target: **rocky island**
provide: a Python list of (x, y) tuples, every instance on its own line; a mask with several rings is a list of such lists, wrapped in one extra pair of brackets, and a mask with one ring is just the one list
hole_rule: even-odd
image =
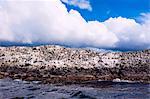
[(112, 81), (118, 79), (123, 80), (136, 81), (141, 82), (150, 83), (150, 50), (137, 51), (131, 52), (99, 52), (86, 49), (68, 48), (60, 46), (54, 45), (46, 45), (48, 46), (26, 47), (0, 47), (0, 78), (9, 77), (13, 78), (14, 79), (20, 79), (25, 80), (32, 81), (36, 80), (41, 81), (44, 83), (82, 83), (86, 81), (101, 80), (107, 80)]

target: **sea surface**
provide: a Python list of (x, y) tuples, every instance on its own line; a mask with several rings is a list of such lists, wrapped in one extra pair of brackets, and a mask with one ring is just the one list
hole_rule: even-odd
[(99, 81), (82, 84), (67, 85), (63, 85), (45, 84), (41, 84), (40, 82), (36, 81), (30, 82), (18, 80), (13, 80), (9, 78), (4, 78), (6, 79), (0, 79), (0, 99), (150, 99), (150, 84), (135, 83), (121, 82)]

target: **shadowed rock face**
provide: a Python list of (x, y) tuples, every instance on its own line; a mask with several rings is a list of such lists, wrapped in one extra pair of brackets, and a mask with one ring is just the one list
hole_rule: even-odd
[(59, 46), (40, 46), (38, 47), (0, 47), (0, 78), (2, 78), (8, 76), (13, 78), (17, 78), (27, 80), (40, 80), (44, 82), (45, 83), (81, 83), (85, 81), (94, 80), (112, 80), (118, 78), (123, 80), (127, 80), (145, 82), (149, 82), (150, 80), (149, 68), (150, 66), (150, 50), (131, 52), (97, 52), (89, 50), (81, 49), (76, 49), (66, 48)]

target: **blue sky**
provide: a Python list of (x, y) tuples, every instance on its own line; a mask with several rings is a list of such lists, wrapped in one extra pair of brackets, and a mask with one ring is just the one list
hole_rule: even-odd
[(89, 20), (93, 20), (104, 21), (110, 18), (111, 17), (116, 17), (123, 16), (121, 17), (131, 18), (135, 19), (140, 16), (141, 13), (146, 13), (150, 12), (150, 0), (89, 0), (92, 7), (92, 11), (89, 11), (85, 9), (81, 9), (77, 7), (64, 3), (67, 6), (68, 10), (73, 9), (78, 10), (85, 19), (89, 21)]
[(54, 44), (63, 45), (71, 47), (91, 47), (103, 49), (128, 50), (137, 50), (150, 49), (150, 0), (0, 0), (0, 46), (15, 45), (31, 45), (50, 44)]

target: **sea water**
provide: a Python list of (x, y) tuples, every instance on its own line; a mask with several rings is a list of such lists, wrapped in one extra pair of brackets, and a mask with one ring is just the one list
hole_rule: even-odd
[(0, 79), (0, 99), (150, 99), (150, 84), (134, 83), (116, 82), (112, 82), (100, 81), (94, 82), (87, 84), (88, 83), (83, 84), (65, 85), (44, 84), (39, 83), (41, 82), (36, 81), (30, 82), (18, 80), (13, 80), (9, 78), (5, 78), (7, 79)]

